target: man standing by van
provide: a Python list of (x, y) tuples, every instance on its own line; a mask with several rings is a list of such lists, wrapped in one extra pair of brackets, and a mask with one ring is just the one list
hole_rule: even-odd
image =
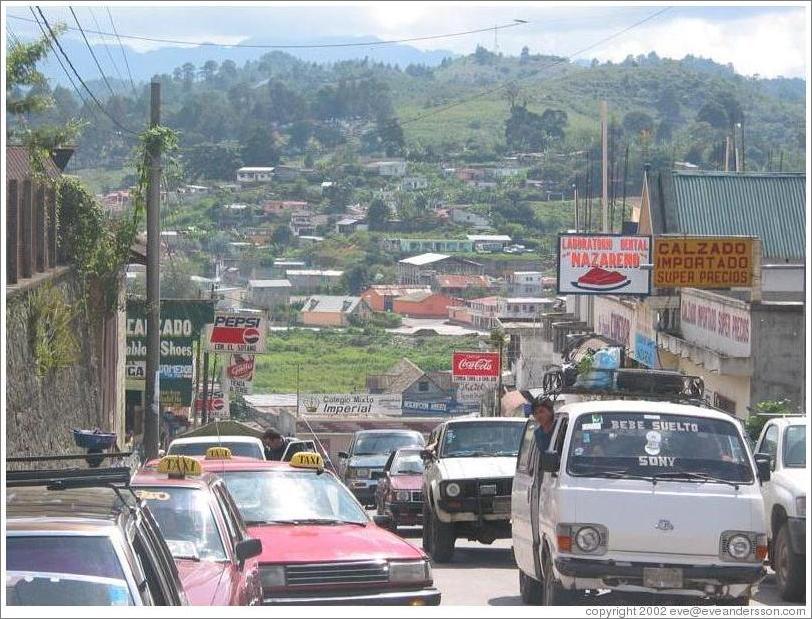
[(554, 426), (554, 415), (553, 402), (548, 398), (541, 400), (534, 400), (532, 403), (532, 414), (538, 425), (534, 432), (537, 448), (542, 452), (546, 451), (549, 446)]
[(287, 446), (287, 443), (283, 436), (277, 431), (273, 429), (268, 429), (264, 434), (262, 439), (264, 447), (266, 460), (280, 461), (281, 460)]

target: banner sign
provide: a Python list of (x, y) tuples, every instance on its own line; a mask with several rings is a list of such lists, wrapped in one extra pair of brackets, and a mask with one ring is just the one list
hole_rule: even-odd
[[(160, 302), (160, 366), (159, 370), (160, 404), (166, 406), (191, 406), (194, 374), (194, 342), (198, 340), (205, 325), (213, 320), (214, 315), (213, 302), (209, 300), (164, 300)], [(147, 343), (147, 314), (145, 301), (135, 301), (129, 300), (126, 309), (126, 388), (143, 391), (145, 387)]]
[(457, 385), (456, 399), (458, 403), (464, 406), (478, 406), (480, 403), (484, 394), (495, 389), (496, 382), (459, 382)]
[(586, 234), (560, 234), (558, 250), (558, 294), (603, 294), (644, 296), (650, 294), (651, 282), (650, 271), (645, 268), (651, 261), (651, 238), (647, 236)]
[(701, 292), (683, 291), (680, 306), (680, 326), (683, 337), (688, 341), (730, 357), (746, 358), (751, 356), (751, 316), (744, 303), (733, 300), (726, 302), (705, 298)]
[(444, 413), (449, 412), (451, 404), (450, 400), (436, 401), (419, 401), (405, 400), (403, 403), (403, 408), (404, 412), (421, 412)]
[(398, 394), (304, 394), (299, 397), (299, 414), (317, 416), (349, 416), (402, 415), (402, 396)]
[(208, 330), (208, 350), (214, 352), (264, 353), (266, 336), (268, 328), (267, 319), (264, 313), (250, 314), (217, 311), (212, 325)]
[(654, 286), (664, 288), (715, 288), (752, 287), (754, 262), (753, 254), (755, 245), (753, 238), (729, 237), (656, 237), (654, 241)]
[(635, 336), (634, 358), (640, 363), (649, 368), (658, 368), (657, 347), (655, 341), (641, 333), (637, 332)]
[(457, 382), (480, 382), (489, 383), (491, 387), (497, 381), (500, 374), (500, 354), (496, 352), (454, 352), (452, 360), (452, 381)]
[(246, 395), (251, 394), (255, 367), (255, 357), (252, 355), (236, 354), (231, 354), (229, 363), (226, 367), (226, 379), (228, 380), (229, 390), (232, 394), (239, 395)]
[[(228, 392), (219, 387), (214, 387), (216, 388), (208, 393), (208, 405), (206, 409), (209, 415), (213, 415), (221, 419), (229, 417), (230, 411)], [(202, 396), (195, 399), (195, 409), (196, 413), (202, 413), (204, 409)]]

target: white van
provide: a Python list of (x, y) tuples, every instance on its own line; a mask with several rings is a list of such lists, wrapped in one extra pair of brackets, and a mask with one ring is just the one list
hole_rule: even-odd
[(711, 598), (732, 605), (747, 604), (765, 574), (763, 562), (768, 550), (759, 478), (770, 476), (767, 463), (755, 463), (739, 423), (729, 415), (703, 407), (650, 400), (615, 399), (566, 404), (558, 412), (549, 449), (541, 456), (534, 440), (535, 422), (531, 419), (525, 427), (511, 497), (513, 549), (520, 572), (520, 589), (523, 602), (565, 605), (578, 593), (611, 590)]
[(253, 436), (241, 435), (222, 436), (212, 435), (184, 437), (173, 439), (167, 450), (167, 455), (177, 455), (200, 456), (205, 455), (207, 449), (211, 447), (228, 447), (234, 456), (239, 456), (255, 458), (261, 460), (265, 460), (264, 446), (261, 440)]

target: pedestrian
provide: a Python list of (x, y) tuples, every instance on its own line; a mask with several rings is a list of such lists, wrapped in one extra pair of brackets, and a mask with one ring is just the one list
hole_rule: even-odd
[(548, 398), (540, 400), (534, 400), (532, 403), (532, 415), (538, 425), (534, 432), (535, 440), (538, 449), (543, 452), (547, 450), (549, 446), (554, 426), (554, 408), (553, 401)]
[(265, 431), (262, 439), (264, 447), (265, 455), (266, 460), (274, 460), (279, 461), (281, 460), (287, 446), (287, 442), (283, 436), (276, 430), (272, 428)]

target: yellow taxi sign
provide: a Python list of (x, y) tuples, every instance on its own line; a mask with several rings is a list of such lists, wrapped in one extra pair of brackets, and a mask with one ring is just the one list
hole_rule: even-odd
[(180, 455), (170, 455), (162, 458), (159, 462), (157, 471), (160, 473), (166, 473), (173, 477), (198, 476), (202, 474), (201, 464), (191, 457)]
[(217, 459), (221, 460), (226, 459), (231, 459), (232, 453), (230, 449), (226, 447), (211, 447), (207, 449), (207, 450), (205, 455), (206, 459)]
[(320, 454), (313, 452), (300, 452), (293, 455), (289, 463), (291, 467), (302, 468), (308, 468), (312, 469), (323, 470), (324, 466), (324, 462), (322, 457)]

